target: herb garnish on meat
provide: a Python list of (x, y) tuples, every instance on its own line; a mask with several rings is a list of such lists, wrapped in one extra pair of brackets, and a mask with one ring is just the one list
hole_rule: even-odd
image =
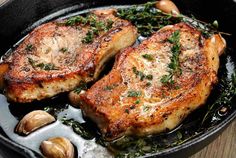
[(181, 31), (177, 30), (168, 38), (168, 42), (169, 42), (173, 45), (171, 49), (172, 54), (171, 59), (171, 61), (168, 66), (170, 70), (169, 69), (169, 74), (167, 75), (162, 76), (161, 81), (164, 85), (173, 85), (174, 83), (174, 78), (173, 80), (174, 75), (180, 75), (182, 71), (180, 67), (179, 59), (180, 49), (181, 46), (180, 45), (179, 38), (180, 40), (180, 32)]
[(27, 44), (25, 48), (26, 51), (32, 51), (34, 47), (32, 44)]
[(106, 32), (110, 30), (111, 29), (114, 22), (111, 20), (102, 21), (98, 19), (99, 18), (92, 14), (88, 14), (86, 17), (80, 16), (72, 17), (66, 20), (65, 25), (68, 26), (81, 25), (86, 26), (84, 25), (89, 26), (88, 31), (85, 36), (82, 40), (82, 42), (87, 44), (93, 42), (94, 38), (98, 36), (101, 32)]
[(113, 89), (119, 85), (117, 84), (110, 84), (112, 85), (108, 85), (104, 87), (104, 90), (109, 91)]
[(64, 47), (59, 50), (64, 53), (68, 51), (68, 49)]
[(153, 61), (154, 59), (153, 55), (148, 54), (145, 54), (141, 56), (149, 61)]
[(145, 74), (141, 71), (137, 70), (137, 68), (136, 67), (132, 67), (133, 73), (137, 76), (135, 77), (139, 77), (142, 82), (144, 79), (151, 80), (153, 79), (153, 75), (149, 74), (147, 75)]
[(131, 90), (132, 91), (128, 91), (128, 95), (126, 96), (131, 97), (139, 97), (143, 94), (142, 93), (141, 91), (137, 91)]
[(56, 68), (56, 66), (52, 63), (40, 63), (36, 64), (36, 61), (31, 58), (28, 58), (28, 61), (33, 68), (37, 68), (37, 67), (43, 70), (49, 71), (50, 70), (58, 70), (58, 68)]
[(87, 85), (85, 81), (80, 81), (79, 86), (78, 84), (77, 88), (73, 91), (78, 94), (83, 90), (86, 90), (87, 89)]

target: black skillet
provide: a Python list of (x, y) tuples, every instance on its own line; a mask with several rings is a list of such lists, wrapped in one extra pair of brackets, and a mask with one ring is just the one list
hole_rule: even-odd
[[(71, 13), (91, 8), (114, 5), (128, 5), (133, 4), (144, 3), (147, 1), (135, 0), (126, 1), (120, 0), (101, 0), (97, 1), (85, 0), (32, 0), (11, 0), (4, 2), (0, 8), (0, 39), (1, 43), (0, 48), (1, 55), (2, 55), (33, 28), (34, 28), (40, 24), (65, 15)], [(226, 54), (222, 57), (221, 62), (223, 66), (220, 71), (220, 79), (225, 78), (236, 69), (234, 69), (236, 61), (235, 51), (236, 45), (236, 4), (235, 0), (226, 0), (222, 1), (218, 0), (175, 0), (176, 3), (182, 13), (189, 15), (193, 14), (196, 17), (202, 20), (211, 22), (216, 19), (219, 21), (220, 26), (220, 30), (232, 34), (230, 37), (225, 37), (227, 41), (228, 47)], [(218, 118), (218, 121), (212, 122), (204, 126), (204, 130), (198, 135), (181, 144), (148, 154), (147, 156), (160, 157), (187, 157), (196, 152), (208, 144), (216, 138), (229, 124), (236, 116), (235, 98), (233, 98), (230, 107), (225, 115)], [(6, 132), (7, 130), (0, 126), (0, 151), (7, 153), (8, 157), (29, 157), (33, 158), (37, 157), (41, 157), (41, 155), (33, 150), (19, 144), (24, 144), (24, 142), (17, 143), (9, 137), (12, 136), (11, 132)], [(32, 107), (16, 107), (22, 105), (8, 105), (5, 101), (3, 97), (0, 97), (0, 106), (2, 107), (6, 106), (13, 117), (17, 119), (27, 112), (33, 109)], [(205, 108), (200, 109), (193, 113), (182, 125), (188, 124), (195, 121), (197, 118), (202, 116), (207, 109), (205, 105)], [(214, 90), (209, 99), (208, 105), (218, 98), (218, 91)], [(11, 120), (0, 119), (1, 124), (10, 124)], [(1, 109), (0, 111), (0, 115), (4, 116), (7, 112)], [(65, 102), (63, 99), (56, 102)], [(39, 108), (38, 105), (34, 108)]]

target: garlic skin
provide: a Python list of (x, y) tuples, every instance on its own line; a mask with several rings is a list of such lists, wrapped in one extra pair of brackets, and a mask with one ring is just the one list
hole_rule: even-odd
[(42, 142), (40, 146), (40, 148), (44, 156), (48, 158), (74, 158), (74, 148), (70, 141), (66, 138), (62, 137), (54, 137)]
[(161, 1), (157, 1), (156, 4), (156, 8), (164, 12), (165, 13), (169, 14), (176, 15), (180, 14), (180, 12), (176, 5), (170, 0), (159, 0)]
[(79, 94), (74, 91), (71, 91), (68, 96), (70, 102), (73, 107), (79, 107), (79, 106), (81, 103), (80, 95), (85, 93), (86, 91), (85, 90), (81, 90), (81, 92)]
[(40, 128), (51, 123), (56, 121), (54, 117), (46, 112), (42, 110), (37, 110), (33, 111), (24, 116), (21, 120), (17, 125), (14, 131), (20, 135), (27, 135)]

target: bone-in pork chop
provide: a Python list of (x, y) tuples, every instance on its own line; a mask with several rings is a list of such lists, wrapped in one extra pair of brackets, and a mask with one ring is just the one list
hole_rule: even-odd
[(104, 63), (122, 49), (133, 44), (136, 40), (137, 34), (136, 28), (132, 26), (130, 22), (118, 18), (113, 15), (113, 10), (98, 10), (85, 17), (79, 16), (68, 19), (51, 22), (41, 25), (31, 32), (11, 55), (6, 60), (2, 65), (8, 65), (9, 69), (4, 76), (5, 80), (5, 89), (8, 99), (15, 102), (30, 102), (34, 100), (39, 100), (50, 97), (62, 92), (73, 90), (80, 82), (82, 80), (86, 82), (93, 81), (97, 78), (104, 65)]
[(106, 76), (97, 82), (86, 92), (80, 95), (81, 103), (81, 107), (85, 114), (95, 122), (96, 122), (102, 133), (108, 139), (114, 139), (124, 135), (139, 135), (139, 136), (157, 133), (173, 129), (190, 113), (197, 108), (204, 104), (211, 91), (212, 87), (217, 81), (217, 71), (219, 67), (219, 56), (224, 49), (226, 44), (223, 38), (217, 34), (213, 35), (209, 38), (204, 38), (200, 31), (184, 23), (180, 23), (175, 25), (167, 26), (160, 30), (135, 48), (128, 48), (123, 51), (117, 56), (115, 64), (111, 72)]

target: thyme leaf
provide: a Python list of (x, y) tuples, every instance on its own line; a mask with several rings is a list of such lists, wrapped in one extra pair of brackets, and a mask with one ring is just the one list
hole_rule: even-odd
[(173, 33), (172, 34), (167, 40), (173, 45), (171, 49), (172, 54), (171, 59), (171, 61), (168, 66), (170, 68), (169, 73), (170, 74), (162, 76), (161, 80), (159, 81), (165, 85), (173, 85), (174, 83), (174, 78), (173, 80), (174, 75), (180, 75), (182, 72), (181, 67), (180, 69), (179, 56), (181, 48), (179, 40), (180, 40), (180, 31), (178, 30)]
[(37, 68), (37, 67), (43, 70), (49, 71), (52, 70), (58, 70), (58, 68), (56, 68), (56, 66), (52, 63), (40, 63), (36, 64), (36, 61), (29, 57), (28, 56), (28, 61), (33, 68)]
[(137, 70), (137, 68), (136, 67), (132, 67), (133, 73), (137, 76), (135, 77), (139, 77), (142, 82), (144, 79), (151, 80), (153, 79), (153, 75), (149, 74), (147, 75), (145, 74), (141, 71)]
[(82, 81), (80, 81), (79, 86), (73, 91), (78, 94), (83, 90), (86, 90), (87, 89), (87, 85), (86, 82)]
[(85, 25), (89, 26), (88, 30), (85, 36), (82, 40), (82, 43), (84, 43), (88, 44), (94, 41), (94, 38), (98, 36), (101, 32), (106, 32), (110, 30), (111, 29), (114, 22), (113, 21), (109, 19), (104, 21), (98, 19), (98, 17), (92, 14), (88, 14), (86, 17), (80, 16), (72, 17), (66, 20), (65, 24), (66, 26)]
[(140, 103), (140, 99), (138, 99), (133, 103), (135, 104), (139, 104)]
[(141, 91), (137, 91), (131, 90), (132, 91), (128, 91), (128, 95), (126, 96), (131, 97), (139, 97), (143, 94), (142, 93)]
[(153, 61), (154, 59), (153, 55), (148, 54), (145, 54), (141, 56), (149, 61)]
[(32, 44), (27, 44), (25, 48), (26, 51), (32, 51), (34, 47)]
[(104, 87), (104, 90), (110, 91), (111, 90), (118, 86), (117, 84), (111, 84), (113, 85), (108, 85)]

